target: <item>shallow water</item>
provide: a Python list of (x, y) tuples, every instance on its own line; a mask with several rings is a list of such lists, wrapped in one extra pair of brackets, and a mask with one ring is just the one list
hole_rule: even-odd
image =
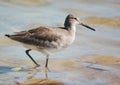
[[(16, 72), (11, 70), (13, 66), (14, 67), (19, 67), (30, 68), (34, 66), (32, 62), (29, 60), (24, 51), (27, 50), (21, 44), (15, 43), (4, 37), (4, 34), (12, 34), (13, 32), (31, 29), (31, 28), (41, 26), (39, 25), (58, 26), (63, 26), (64, 20), (67, 14), (72, 13), (80, 17), (82, 21), (88, 24), (94, 28), (97, 30), (94, 32), (90, 30), (80, 26), (77, 26), (76, 40), (75, 41), (72, 45), (65, 50), (55, 54), (51, 55), (50, 60), (50, 68), (52, 71), (48, 73), (50, 79), (54, 79), (64, 83), (66, 85), (119, 85), (120, 75), (119, 70), (120, 72), (120, 27), (119, 23), (115, 23), (116, 19), (120, 22), (120, 1), (118, 0), (102, 0), (98, 1), (94, 0), (86, 1), (88, 0), (51, 0), (45, 4), (30, 4), (28, 1), (29, 5), (21, 4), (25, 2), (23, 2), (20, 4), (16, 3), (11, 2), (4, 2), (4, 0), (0, 0), (0, 27), (1, 25), (0, 32), (0, 85), (6, 85), (9, 83), (22, 82), (26, 81), (28, 76), (33, 75), (34, 71), (30, 74), (25, 70), (20, 71)], [(37, 61), (41, 64), (42, 68), (44, 67), (44, 63), (45, 59), (44, 55), (40, 53), (35, 51), (31, 51), (31, 56), (32, 54)], [(42, 71), (38, 72), (37, 73), (33, 78), (43, 78), (45, 77), (43, 69)], [(97, 20), (99, 17), (102, 18), (98, 23), (94, 23), (94, 22), (91, 17), (93, 17)], [(106, 18), (111, 20), (109, 24), (105, 24), (109, 22), (101, 23), (103, 19), (107, 19)], [(91, 18), (91, 22), (87, 22), (86, 18)], [(94, 60), (99, 56), (101, 57), (98, 60)], [(109, 61), (112, 63), (107, 63)], [(103, 64), (102, 62), (107, 62)], [(111, 59), (114, 61), (109, 60)]]

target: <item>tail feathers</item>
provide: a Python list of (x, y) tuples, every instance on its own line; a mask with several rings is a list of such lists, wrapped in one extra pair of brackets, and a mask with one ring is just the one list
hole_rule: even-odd
[(9, 34), (5, 34), (5, 36), (10, 37), (10, 35)]

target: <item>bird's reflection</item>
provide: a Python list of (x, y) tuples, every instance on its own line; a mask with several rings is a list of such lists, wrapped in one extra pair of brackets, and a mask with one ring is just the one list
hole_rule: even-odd
[(49, 71), (45, 70), (45, 76), (47, 80), (48, 78), (48, 72)]
[[(26, 80), (25, 85), (27, 85), (28, 82), (30, 85), (38, 85), (36, 84), (45, 85), (65, 85), (63, 83), (57, 80), (51, 79), (50, 79), (48, 75), (49, 71), (45, 69), (44, 70), (42, 69), (35, 68), (28, 72), (28, 73), (33, 75), (29, 76), (28, 75), (27, 82)], [(33, 78), (40, 72), (44, 72), (45, 78)], [(18, 85), (22, 85), (24, 84), (20, 84)]]

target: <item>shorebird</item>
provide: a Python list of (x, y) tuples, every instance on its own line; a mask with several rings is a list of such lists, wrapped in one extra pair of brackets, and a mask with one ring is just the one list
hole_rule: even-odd
[(25, 51), (29, 58), (35, 63), (36, 67), (40, 66), (32, 57), (29, 53), (29, 51), (34, 50), (40, 51), (42, 53), (46, 55), (46, 59), (45, 68), (49, 69), (48, 68), (48, 61), (50, 54), (51, 54), (58, 51), (62, 50), (67, 47), (73, 43), (75, 39), (76, 25), (81, 25), (94, 31), (96, 30), (94, 29), (89, 26), (82, 23), (79, 18), (71, 14), (68, 14), (66, 18), (64, 23), (64, 27), (51, 27), (41, 26), (37, 28), (31, 29), (27, 31), (16, 32), (16, 33), (12, 35), (6, 34), (4, 35), (11, 39), (22, 43), (24, 46), (28, 48), (26, 51)]

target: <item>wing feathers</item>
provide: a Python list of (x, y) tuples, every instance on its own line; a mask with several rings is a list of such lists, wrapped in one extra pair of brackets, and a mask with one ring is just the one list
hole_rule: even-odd
[(26, 44), (30, 44), (42, 47), (57, 47), (59, 44), (58, 40), (59, 41), (61, 41), (61, 36), (56, 34), (56, 33), (53, 32), (53, 29), (49, 29), (44, 27), (41, 27), (33, 29), (26, 31), (17, 32), (13, 35), (11, 35), (8, 37), (14, 40), (19, 41)]

